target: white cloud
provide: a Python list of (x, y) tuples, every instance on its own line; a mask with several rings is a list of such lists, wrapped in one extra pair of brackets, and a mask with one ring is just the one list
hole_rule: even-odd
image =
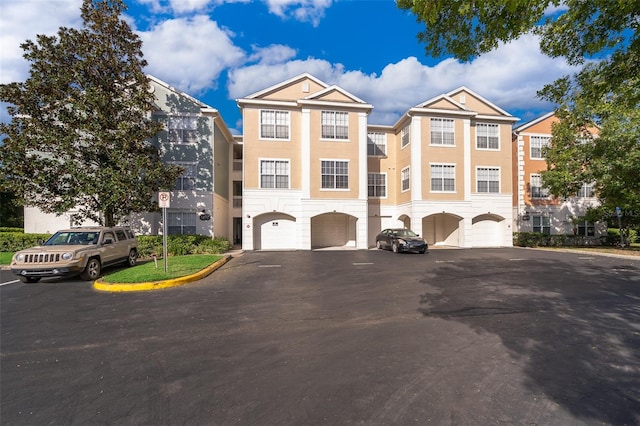
[[(538, 37), (526, 35), (517, 40), (505, 45), (468, 63), (463, 63), (453, 59), (446, 59), (433, 66), (423, 65), (416, 57), (408, 57), (396, 63), (388, 64), (380, 74), (366, 74), (360, 71), (345, 71), (342, 64), (332, 64), (325, 60), (310, 58), (303, 60), (286, 60), (280, 63), (260, 63), (235, 69), (229, 73), (228, 90), (231, 98), (240, 98), (302, 73), (307, 72), (330, 84), (336, 84), (374, 106), (369, 122), (375, 124), (392, 124), (411, 107), (461, 86), (466, 86), (503, 109), (510, 111), (550, 110), (552, 106), (536, 98), (536, 91), (557, 78), (575, 71), (561, 59), (550, 58), (540, 53)], [(524, 121), (534, 117), (521, 117)]]
[(182, 13), (188, 13), (193, 12), (200, 11), (206, 8), (211, 1), (209, 0), (170, 0), (171, 7), (173, 11), (179, 14)]
[(145, 32), (139, 33), (143, 43), (143, 52), (148, 64), (146, 71), (184, 91), (192, 94), (216, 87), (219, 74), (228, 68), (239, 65), (245, 58), (245, 52), (234, 45), (231, 39), (233, 34), (220, 28), (216, 22), (210, 20), (208, 16), (200, 15), (191, 18), (184, 18), (167, 20)]
[(286, 61), (295, 57), (297, 53), (295, 49), (284, 45), (274, 44), (265, 48), (253, 47), (254, 53), (249, 56), (248, 62), (258, 62), (264, 64), (276, 64), (286, 62)]
[(324, 13), (327, 8), (331, 6), (333, 0), (265, 0), (270, 12), (283, 18), (290, 16), (299, 21), (306, 22), (311, 22), (314, 26), (318, 26), (321, 18), (324, 17)]
[(17, 81), (23, 81), (28, 78), (29, 64), (22, 56), (24, 52), (19, 45), (28, 39), (35, 40), (37, 34), (55, 35), (61, 26), (72, 27), (79, 27), (81, 23), (80, 8), (83, 0), (42, 1), (38, 0), (3, 0), (0, 6), (0, 62), (1, 66), (0, 83), (4, 84)]

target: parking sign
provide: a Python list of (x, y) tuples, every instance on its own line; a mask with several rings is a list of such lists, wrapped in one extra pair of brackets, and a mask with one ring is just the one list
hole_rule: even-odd
[(170, 192), (159, 192), (158, 197), (158, 206), (161, 208), (169, 208), (170, 206)]

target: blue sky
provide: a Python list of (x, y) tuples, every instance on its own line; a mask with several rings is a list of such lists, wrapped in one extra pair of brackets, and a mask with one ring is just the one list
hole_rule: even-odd
[[(424, 101), (464, 85), (525, 122), (550, 111), (554, 106), (536, 99), (536, 91), (557, 78), (575, 71), (561, 58), (548, 58), (540, 53), (536, 36), (526, 35), (466, 64), (451, 58), (426, 57), (424, 46), (417, 41), (417, 34), (422, 28), (413, 15), (397, 8), (392, 0), (274, 0), (252, 1), (194, 0), (124, 0), (128, 8), (124, 17), (143, 41), (143, 52), (149, 64), (145, 71), (219, 110), (228, 126), (235, 133), (242, 133), (240, 114), (235, 100), (307, 71), (328, 84), (336, 84), (374, 106), (369, 124), (392, 124), (408, 109)], [(3, 0), (0, 4), (0, 83), (26, 80), (30, 64), (23, 60), (19, 44), (40, 34), (54, 34), (60, 26), (79, 27), (81, 0)], [(0, 119), (9, 119), (3, 107)]]

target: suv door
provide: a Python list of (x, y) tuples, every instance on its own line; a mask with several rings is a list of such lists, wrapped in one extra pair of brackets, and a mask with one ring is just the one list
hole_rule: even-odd
[(116, 261), (118, 258), (118, 253), (117, 240), (114, 231), (105, 231), (103, 234), (101, 243), (102, 245), (101, 249), (102, 257), (102, 263), (107, 264)]
[(127, 258), (129, 251), (130, 245), (130, 241), (127, 235), (123, 229), (116, 229), (115, 232), (117, 238), (116, 247), (116, 259), (123, 259)]

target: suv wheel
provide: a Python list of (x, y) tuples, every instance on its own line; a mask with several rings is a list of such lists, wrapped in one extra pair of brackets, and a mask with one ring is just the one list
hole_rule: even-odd
[(127, 258), (127, 260), (126, 262), (129, 267), (132, 267), (136, 265), (137, 259), (137, 252), (135, 249), (131, 249)]
[(88, 281), (93, 281), (98, 279), (100, 275), (101, 270), (101, 266), (100, 262), (98, 258), (91, 258), (88, 262), (85, 269), (81, 274), (81, 279)]

